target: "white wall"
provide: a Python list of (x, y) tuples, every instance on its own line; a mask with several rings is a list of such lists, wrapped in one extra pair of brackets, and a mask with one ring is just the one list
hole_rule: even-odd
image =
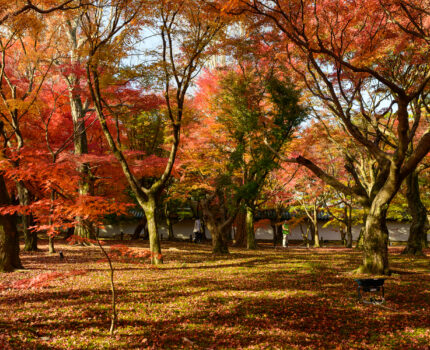
[[(387, 225), (389, 230), (389, 234), (390, 240), (395, 241), (407, 241), (409, 234), (409, 224), (407, 223), (388, 222)], [(319, 223), (319, 236), (326, 240), (340, 240), (340, 233), (337, 227), (332, 226), (324, 227), (324, 223)], [(257, 229), (256, 234), (256, 239), (268, 239), (272, 238), (273, 232), (271, 227), (268, 226)], [(302, 235), (299, 225), (290, 230), (290, 239), (295, 240), (302, 240)], [(355, 240), (358, 238), (361, 226), (354, 226), (352, 229), (353, 239)], [(306, 229), (305, 225), (302, 225), (304, 231), (306, 232)], [(430, 233), (428, 237), (430, 241)]]
[[(407, 223), (388, 222), (387, 224), (390, 234), (390, 240), (395, 241), (407, 241), (409, 233), (409, 224)], [(128, 222), (123, 224), (111, 225), (106, 225), (105, 228), (100, 230), (100, 236), (105, 237), (111, 237), (116, 234), (119, 234), (121, 230), (126, 234), (133, 234), (137, 224)], [(193, 220), (184, 220), (184, 221), (174, 224), (173, 227), (175, 237), (183, 239), (188, 239), (192, 233), (194, 225)], [(340, 234), (336, 227), (330, 226), (323, 228), (324, 223), (319, 223), (319, 235), (325, 240), (340, 240)], [(267, 225), (267, 226), (256, 229), (256, 239), (260, 239), (269, 240), (273, 238), (273, 232), (271, 226)], [(302, 240), (302, 235), (299, 226), (298, 226), (291, 229), (290, 240)], [(165, 239), (167, 236), (167, 226), (162, 222), (159, 226), (160, 233), (161, 233)], [(356, 240), (359, 234), (360, 226), (355, 226), (353, 229), (353, 239)], [(210, 232), (206, 228), (206, 237), (210, 238)], [(305, 225), (303, 225), (303, 229), (306, 230)], [(430, 242), (430, 233), (428, 236)]]

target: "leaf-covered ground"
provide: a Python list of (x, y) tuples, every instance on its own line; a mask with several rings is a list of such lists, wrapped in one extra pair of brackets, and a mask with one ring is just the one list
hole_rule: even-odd
[[(154, 349), (187, 348), (206, 349), (430, 349), (430, 261), (428, 257), (411, 259), (400, 255), (400, 247), (390, 247), (391, 266), (395, 273), (385, 281), (387, 302), (382, 307), (357, 303), (355, 276), (350, 273), (360, 262), (361, 252), (335, 247), (308, 250), (300, 247), (274, 250), (269, 244), (256, 251), (232, 248), (230, 256), (214, 256), (210, 254), (210, 245), (185, 243), (163, 243), (164, 265), (155, 268), (147, 264), (115, 262), (118, 293), (119, 323), (115, 336), (109, 337), (110, 299), (107, 263), (99, 260), (103, 257), (97, 247), (70, 246), (59, 242), (56, 249), (64, 251), (65, 261), (60, 261), (58, 255), (48, 255), (46, 244), (40, 244), (41, 252), (21, 254), (26, 270), (0, 275), (0, 349)], [(148, 246), (143, 243), (129, 243), (138, 250)]]

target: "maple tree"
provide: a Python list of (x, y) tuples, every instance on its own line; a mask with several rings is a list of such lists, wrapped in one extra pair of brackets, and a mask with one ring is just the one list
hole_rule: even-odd
[(188, 137), (181, 158), (182, 186), (189, 187), (189, 192), (199, 190), (203, 195), (202, 205), (205, 218), (213, 238), (213, 251), (217, 253), (228, 252), (227, 243), (232, 224), (239, 210), (241, 201), (245, 206), (246, 214), (247, 248), (256, 249), (254, 224), (255, 204), (268, 175), (277, 165), (276, 157), (265, 145), (264, 140), (279, 149), (287, 142), (292, 132), (306, 117), (305, 111), (298, 103), (299, 95), (288, 82), (279, 81), (270, 73), (260, 75), (250, 67), (232, 67), (221, 68), (217, 71), (207, 73), (199, 81), (199, 91), (195, 98), (196, 107), (202, 112), (203, 124), (199, 124), (199, 128)]
[[(0, 72), (0, 97), (2, 101), (2, 106), (0, 112), (1, 124), (1, 135), (3, 143), (2, 150), (3, 157), (2, 174), (9, 167), (19, 168), (23, 149), (25, 145), (22, 126), (26, 119), (31, 118), (35, 110), (38, 93), (52, 65), (53, 59), (50, 48), (50, 37), (45, 27), (39, 24), (34, 24), (23, 29), (3, 22), (2, 28), (3, 34), (0, 40), (0, 53), (1, 57)], [(24, 213), (22, 219), (26, 250), (37, 250), (37, 236), (29, 230), (32, 223), (31, 215)], [(24, 182), (17, 180), (15, 184), (18, 198), (21, 205), (29, 205), (31, 195)], [(45, 40), (41, 39), (46, 35), (49, 37)]]
[[(191, 173), (201, 167), (196, 160), (184, 185), (189, 193), (205, 194), (205, 200), (211, 198), (220, 206), (216, 218), (225, 218), (226, 232), (238, 210), (242, 211), (248, 248), (255, 248), (253, 217), (259, 206), (271, 205), (270, 196), (276, 196), (277, 185), (267, 183), (267, 178), (277, 166), (278, 158), (304, 166), (333, 189), (312, 185), (320, 182), (303, 169), (290, 168), (297, 176), (289, 188), (320, 198), (320, 208), (311, 215), (309, 222), (315, 221), (315, 213), (324, 206), (347, 232), (350, 247), (352, 223), (362, 211), (364, 219), (362, 272), (388, 273), (388, 230), (385, 222), (390, 205), (404, 181), (406, 190), (400, 206), (407, 200), (412, 220), (406, 254), (421, 254), (426, 247), (428, 223), (419, 185), (419, 176), (427, 167), (425, 158), (430, 148), (428, 124), (429, 106), (429, 5), (416, 0), (304, 1), (258, 1), (236, 0), (212, 2), (202, 1), (147, 1), (139, 0), (41, 1), (0, 2), (0, 77), (2, 158), (1, 173), (4, 189), (2, 216), (13, 227), (14, 215), (21, 218), (26, 250), (37, 250), (37, 232), (47, 232), (54, 252), (53, 237), (63, 230), (75, 226), (75, 234), (88, 238), (102, 223), (104, 214), (123, 213), (129, 200), (123, 193), (127, 185), (133, 198), (147, 215), (153, 263), (162, 262), (156, 212), (163, 205), (168, 217), (169, 206), (162, 202), (165, 188), (169, 186), (184, 124), (190, 120), (187, 133), (196, 139), (192, 129), (205, 130), (209, 127), (227, 136), (217, 141), (214, 133), (204, 138), (210, 145), (199, 145), (215, 159), (225, 153), (233, 158), (218, 163), (213, 177), (205, 171), (203, 181)], [(288, 80), (303, 91), (302, 96), (316, 122), (312, 137), (304, 129), (298, 135), (293, 149), (284, 146), (296, 124), (284, 125), (282, 131), (273, 129), (273, 120), (284, 112), (282, 105), (290, 94), (280, 86)], [(206, 99), (200, 112), (193, 111), (190, 86), (213, 55), (217, 63), (229, 64), (228, 73), (218, 70), (219, 77), (206, 77), (206, 92), (198, 91), (195, 101)], [(197, 119), (208, 121), (211, 114), (219, 118), (204, 127)], [(224, 184), (225, 188), (213, 197), (208, 195)], [(16, 247), (2, 251), (17, 251), (17, 239), (10, 239)], [(288, 201), (301, 198), (291, 191)], [(219, 147), (218, 142), (226, 142), (231, 149)], [(324, 149), (326, 156), (316, 157)]]
[[(73, 129), (74, 135), (73, 139), (74, 147), (74, 154), (79, 155), (88, 154), (88, 142), (85, 122), (90, 111), (90, 99), (88, 95), (88, 89), (85, 85), (85, 73), (84, 66), (85, 62), (82, 54), (85, 38), (80, 32), (79, 22), (79, 18), (77, 14), (72, 17), (68, 13), (69, 17), (65, 19), (60, 36), (66, 36), (67, 40), (64, 50), (68, 50), (63, 55), (61, 67), (61, 73), (67, 85), (70, 107), (73, 123)], [(94, 177), (91, 171), (91, 166), (87, 163), (83, 163), (80, 167), (81, 179), (79, 183), (79, 193), (82, 195), (93, 194), (93, 187)], [(81, 223), (82, 219), (78, 217), (76, 226), (73, 231), (78, 236), (90, 238), (91, 234), (89, 229), (90, 223)]]
[[(369, 201), (364, 235), (363, 260), (360, 270), (373, 273), (389, 273), (388, 252), (388, 232), (385, 221), (388, 206), (403, 181), (416, 167), (430, 149), (429, 132), (419, 135), (415, 131), (422, 120), (421, 115), (414, 112), (412, 102), (422, 104), (428, 91), (429, 74), (422, 62), (426, 62), (428, 55), (428, 46), (425, 38), (415, 36), (407, 31), (399, 31), (399, 27), (390, 17), (392, 12), (381, 6), (380, 1), (359, 1), (351, 2), (338, 0), (334, 2), (314, 1), (270, 1), (266, 3), (258, 1), (235, 1), (230, 4), (260, 16), (279, 34), (277, 49), (283, 49), (286, 63), (293, 67), (310, 92), (325, 105), (345, 127), (351, 137), (365, 148), (374, 159), (377, 167), (373, 193)], [(346, 193), (363, 197), (363, 203), (368, 199), (360, 185), (348, 189), (336, 179), (329, 176), (315, 164), (300, 156), (293, 160), (306, 166), (329, 184)], [(410, 140), (416, 140), (414, 150), (409, 150)], [(428, 22), (421, 21), (424, 31), (428, 30)], [(389, 142), (388, 134), (395, 139), (395, 143)], [(413, 121), (409, 120), (409, 112), (413, 112)], [(421, 12), (421, 19), (426, 18), (426, 12)], [(390, 118), (380, 118), (390, 113)]]
[[(47, 15), (59, 11), (71, 10), (82, 6), (84, 2), (80, 0), (68, 0), (55, 2), (42, 0), (35, 3), (30, 0), (11, 2), (6, 0), (0, 2), (0, 25), (2, 30), (1, 39), (1, 48), (2, 56), (0, 85), (2, 90), (4, 92), (6, 74), (10, 74), (10, 71), (6, 72), (5, 65), (7, 61), (6, 56), (6, 50), (10, 51), (11, 46), (18, 46), (18, 44), (13, 45), (26, 32), (33, 31), (33, 38), (37, 37), (43, 24), (42, 18)], [(1, 269), (10, 270), (14, 267), (21, 267), (19, 260), (19, 248), (17, 240), (12, 237), (17, 237), (14, 217), (10, 218), (7, 214), (1, 218), (7, 222), (2, 229), (3, 234), (0, 240), (0, 249), (2, 252), (2, 258)], [(38, 89), (33, 86), (38, 84), (33, 81), (35, 74), (37, 63), (32, 66), (30, 62), (29, 70), (26, 72), (30, 82), (27, 86), (27, 93), (22, 94), (17, 98), (23, 101), (28, 97), (31, 102), (26, 107), (30, 107), (34, 100), (31, 92)], [(30, 233), (28, 228), (31, 223), (31, 218), (23, 216), (24, 229), (26, 240), (25, 249), (33, 250), (37, 249), (36, 235)], [(16, 109), (11, 109), (11, 117), (13, 122), (12, 126), (18, 142), (18, 148), (22, 147), (22, 139), (20, 142), (19, 129), (17, 122), (19, 117)], [(17, 184), (20, 195), (20, 201), (24, 204), (28, 204), (29, 198), (28, 191), (21, 183)], [(11, 100), (16, 99), (16, 88), (10, 79), (6, 82), (9, 86), (12, 96), (8, 96)], [(10, 199), (8, 193), (2, 193), (3, 204), (10, 204)], [(24, 37), (21, 41), (22, 47), (25, 53), (25, 48), (24, 43), (28, 40)], [(4, 124), (2, 124), (2, 134), (5, 131)], [(12, 106), (6, 102), (6, 109)], [(29, 51), (37, 47), (28, 47)], [(16, 247), (8, 246), (12, 242)], [(3, 100), (5, 101), (5, 94), (3, 93)], [(7, 188), (2, 185), (2, 190)], [(6, 237), (11, 235), (12, 239)], [(3, 183), (3, 173), (1, 175)]]
[[(47, 231), (50, 243), (50, 253), (54, 252), (53, 238), (63, 229), (67, 229), (75, 224), (80, 225), (80, 217), (85, 218), (85, 231), (94, 233), (95, 229), (92, 225), (102, 225), (101, 219), (108, 214), (125, 212), (124, 203), (120, 201), (123, 181), (115, 175), (121, 170), (110, 164), (113, 160), (105, 155), (106, 149), (100, 129), (92, 127), (97, 119), (93, 114), (81, 116), (80, 124), (76, 127), (73, 105), (70, 101), (70, 93), (77, 92), (75, 86), (70, 90), (70, 84), (65, 84), (62, 77), (70, 71), (64, 66), (52, 66), (53, 60), (58, 61), (54, 55), (47, 64), (43, 56), (52, 53), (46, 49), (41, 54), (33, 54), (30, 48), (26, 51), (22, 38), (19, 48), (24, 47), (23, 53), (16, 49), (14, 58), (21, 60), (22, 69), (12, 69), (10, 60), (3, 60), (3, 77), (7, 82), (2, 87), (2, 97), (6, 108), (2, 109), (2, 117), (5, 123), (1, 134), (6, 147), (4, 151), (6, 158), (2, 163), (3, 169), (8, 179), (17, 185), (20, 202), (20, 206), (8, 206), (2, 209), (2, 215), (19, 214), (24, 218), (24, 233), (27, 241), (34, 242), (38, 231)], [(72, 145), (77, 143), (88, 130), (91, 131), (91, 156), (75, 152), (75, 158), (68, 153)], [(82, 175), (78, 177), (76, 171), (81, 174), (83, 166), (89, 169), (90, 162), (92, 177), (90, 194), (78, 191), (82, 198), (76, 198), (77, 189), (82, 188)], [(30, 217), (33, 221), (30, 233), (25, 232), (29, 225), (25, 219)], [(131, 93), (126, 90), (118, 91), (117, 97)], [(115, 181), (116, 186), (112, 187), (106, 184), (107, 180)], [(41, 49), (44, 42), (39, 42), (33, 49)], [(13, 98), (7, 100), (9, 89)], [(117, 203), (112, 202), (112, 195), (116, 197)], [(42, 68), (37, 69), (39, 61)], [(26, 61), (23, 57), (31, 56)], [(140, 105), (137, 109), (146, 108)], [(67, 97), (69, 91), (69, 102)]]
[[(197, 1), (179, 2), (168, 1), (143, 3), (130, 1), (117, 3), (114, 7), (98, 8), (86, 13), (83, 24), (83, 29), (87, 37), (89, 59), (86, 66), (87, 77), (92, 99), (104, 134), (111, 150), (119, 162), (130, 187), (138, 202), (144, 211), (148, 222), (148, 227), (153, 263), (162, 263), (160, 241), (155, 215), (156, 205), (159, 194), (166, 185), (172, 171), (179, 143), (181, 124), (185, 106), (187, 91), (196, 74), (200, 69), (204, 59), (210, 54), (209, 46), (224, 26), (221, 17), (212, 12), (212, 8)], [(115, 141), (106, 123), (106, 114), (112, 111), (106, 109), (106, 104), (102, 95), (103, 83), (100, 78), (100, 70), (106, 68), (107, 61), (99, 59), (106, 53), (120, 47), (120, 43), (127, 43), (127, 32), (134, 36), (133, 25), (137, 23), (146, 23), (161, 37), (161, 47), (153, 68), (160, 78), (163, 89), (172, 138), (168, 159), (163, 172), (157, 179), (148, 186), (141, 184), (139, 180), (131, 170), (123, 152)], [(98, 20), (102, 18), (111, 19), (108, 23)], [(148, 17), (146, 11), (151, 11)]]
[[(372, 175), (370, 170), (373, 162), (365, 157), (362, 149), (350, 141), (342, 126), (319, 111), (313, 110), (314, 122), (301, 132), (300, 136), (288, 152), (292, 154), (299, 154), (315, 163), (329, 175), (339, 180), (345, 186), (349, 188), (358, 183), (369, 193), (372, 187)], [(364, 214), (355, 196), (340, 191), (334, 187), (330, 187), (314, 179), (313, 181), (319, 184), (320, 189), (307, 191), (312, 197), (320, 195), (324, 208), (331, 216), (326, 225), (335, 224), (339, 229), (347, 247), (352, 247), (352, 223), (365, 223), (365, 219), (361, 222)], [(355, 170), (351, 174), (349, 170), (353, 166)], [(351, 160), (355, 159), (355, 165)]]

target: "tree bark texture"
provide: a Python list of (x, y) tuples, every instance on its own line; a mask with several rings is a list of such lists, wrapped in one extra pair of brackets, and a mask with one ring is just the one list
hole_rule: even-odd
[(420, 198), (419, 179), (418, 173), (415, 171), (406, 177), (407, 191), (406, 195), (408, 203), (409, 212), (412, 217), (407, 245), (403, 252), (404, 254), (417, 255), (423, 255), (423, 251), (428, 245), (427, 238), (427, 234), (430, 228), (427, 216), (427, 211)]
[[(74, 144), (74, 154), (80, 156), (84, 154), (88, 154), (88, 145), (85, 121), (85, 117), (87, 112), (87, 108), (82, 101), (82, 97), (80, 91), (80, 78), (74, 73), (70, 73), (66, 78), (68, 86), (69, 99), (72, 119), (74, 136), (73, 140)], [(77, 35), (78, 21), (67, 21), (67, 29), (66, 33), (69, 40), (71, 51), (70, 64), (75, 65), (80, 64), (82, 59), (80, 58), (79, 47), (80, 43)], [(90, 164), (84, 163), (78, 168), (82, 178), (79, 182), (79, 194), (84, 195), (93, 194), (93, 182), (89, 165)], [(81, 217), (76, 217), (75, 235), (89, 239), (94, 238), (92, 231), (90, 222), (85, 222)]]
[(280, 245), (282, 241), (282, 233), (281, 226), (280, 224), (276, 222), (272, 222), (271, 225), (273, 233), (273, 244), (275, 248), (278, 244)]
[(217, 213), (213, 214), (210, 210), (209, 206), (205, 205), (203, 207), (203, 213), (206, 224), (211, 233), (212, 239), (212, 252), (215, 254), (229, 254), (228, 245), (228, 234), (227, 230), (231, 230), (231, 225), (226, 225), (228, 226), (223, 228), (216, 219)]
[(212, 252), (215, 254), (227, 254), (229, 253), (228, 244), (227, 246), (228, 239), (225, 230), (219, 230), (221, 229), (217, 225), (210, 222), (207, 223), (207, 224), (210, 231), (211, 231), (212, 237)]
[(167, 229), (168, 231), (168, 236), (167, 238), (169, 241), (173, 241), (175, 239), (173, 230), (173, 226), (172, 221), (170, 217), (170, 212), (168, 204), (166, 202), (164, 209), (165, 216)]
[(54, 254), (56, 252), (55, 249), (54, 241), (54, 237), (50, 236), (48, 236), (48, 250), (50, 254)]
[(246, 209), (246, 223), (247, 243), (247, 249), (253, 250), (257, 249), (257, 246), (255, 238), (254, 223), (254, 212), (253, 208), (247, 206)]
[(352, 232), (352, 206), (349, 206), (347, 210), (347, 214), (346, 219), (347, 222), (346, 227), (346, 247), (348, 248), (352, 248), (353, 239)]
[(148, 200), (141, 204), (144, 210), (148, 225), (149, 239), (151, 255), (151, 260), (152, 264), (163, 264), (163, 259), (161, 253), (161, 246), (159, 234), (157, 226), (156, 217), (156, 201), (155, 196), (148, 196)]
[[(9, 272), (23, 267), (20, 260), (19, 253), (19, 237), (16, 225), (16, 215), (0, 215), (0, 272)], [(3, 176), (4, 175), (0, 175), (0, 205), (6, 205), (10, 204), (10, 199)]]
[(386, 216), (389, 205), (392, 199), (396, 193), (400, 183), (393, 168), (384, 185), (374, 198), (371, 204), (366, 220), (363, 238), (363, 264), (359, 267), (358, 272), (363, 273), (367, 273), (379, 275), (385, 275), (389, 274), (388, 247), (389, 234), (386, 222)]
[[(33, 218), (31, 214), (24, 214), (21, 216), (22, 224), (22, 230), (24, 237), (24, 251), (37, 251), (37, 232), (29, 229), (29, 227), (33, 226)], [(17, 182), (16, 184), (20, 205), (26, 206), (30, 204), (30, 194), (28, 190), (22, 182)]]
[(314, 245), (313, 243), (314, 248), (318, 248), (321, 247), (320, 242), (319, 232), (318, 228), (318, 224), (313, 222), (312, 221), (311, 226), (312, 224), (311, 229)]
[(235, 241), (234, 245), (237, 247), (245, 247), (246, 245), (246, 215), (245, 213), (239, 212), (235, 220), (235, 225), (236, 227), (234, 241)]

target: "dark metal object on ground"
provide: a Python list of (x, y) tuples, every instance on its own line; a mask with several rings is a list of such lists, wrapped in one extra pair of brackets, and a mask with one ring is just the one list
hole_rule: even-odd
[[(384, 284), (385, 278), (377, 278), (375, 279), (355, 279), (358, 285), (357, 289), (358, 299), (364, 303), (375, 304), (381, 304), (385, 302), (384, 291)], [(370, 293), (374, 293), (367, 300), (363, 296), (363, 292)]]

